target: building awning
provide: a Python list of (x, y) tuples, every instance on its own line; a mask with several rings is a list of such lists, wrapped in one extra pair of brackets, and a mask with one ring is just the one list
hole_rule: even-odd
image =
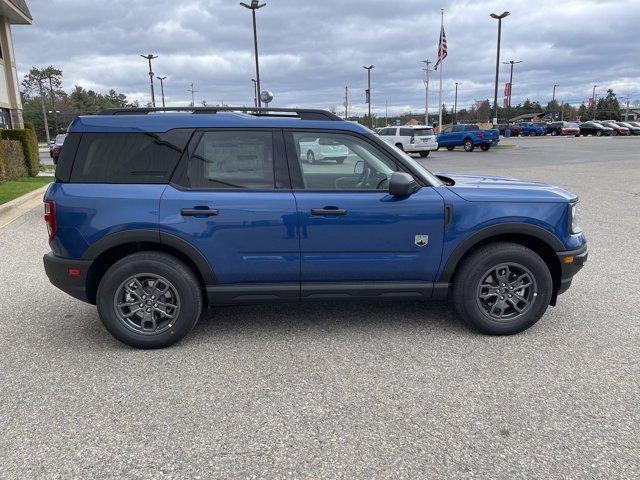
[(0, 16), (4, 16), (12, 24), (25, 24), (27, 25), (32, 24), (33, 19), (25, 0), (0, 0)]

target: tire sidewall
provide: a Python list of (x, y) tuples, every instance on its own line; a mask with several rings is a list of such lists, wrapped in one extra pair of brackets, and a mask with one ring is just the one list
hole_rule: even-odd
[[(198, 284), (194, 276), (186, 266), (169, 255), (148, 255), (140, 254), (134, 258), (126, 257), (111, 267), (105, 274), (100, 283), (97, 294), (97, 306), (100, 317), (105, 327), (115, 338), (128, 345), (138, 348), (161, 348), (169, 346), (179, 341), (190, 332), (195, 325), (201, 313), (202, 305), (202, 298)], [(172, 327), (164, 332), (156, 335), (146, 335), (140, 334), (124, 326), (117, 317), (114, 306), (114, 297), (122, 282), (135, 275), (144, 273), (157, 274), (171, 282), (176, 289), (180, 300), (180, 312)]]
[(467, 152), (471, 152), (473, 151), (475, 147), (472, 141), (470, 140), (465, 140), (463, 146), (465, 151)]
[[(461, 283), (455, 286), (459, 289), (456, 301), (456, 307), (466, 321), (483, 333), (498, 335), (503, 335), (521, 332), (537, 322), (547, 309), (553, 293), (553, 281), (546, 263), (535, 252), (515, 245), (498, 250), (493, 250), (488, 254), (474, 260), (471, 267), (465, 270), (456, 281)], [(489, 269), (500, 264), (509, 262), (519, 264), (527, 268), (534, 277), (537, 285), (537, 293), (532, 308), (523, 315), (510, 321), (498, 321), (490, 318), (477, 303), (477, 289), (482, 277)]]

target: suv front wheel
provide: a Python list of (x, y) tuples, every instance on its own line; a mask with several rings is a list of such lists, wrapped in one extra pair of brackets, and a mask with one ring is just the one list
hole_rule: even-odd
[(106, 272), (99, 285), (97, 293), (97, 308), (103, 324), (114, 337), (124, 343), (133, 347), (146, 349), (167, 347), (179, 341), (190, 332), (199, 319), (202, 309), (202, 294), (199, 282), (189, 267), (171, 255), (159, 252), (142, 252), (129, 255), (117, 262)]
[(546, 311), (553, 293), (553, 283), (550, 271), (544, 260), (533, 251), (523, 245), (503, 242), (483, 246), (464, 260), (454, 280), (453, 291), (453, 299), (455, 308), (466, 322), (483, 333), (495, 335), (503, 335), (519, 333), (536, 323)]

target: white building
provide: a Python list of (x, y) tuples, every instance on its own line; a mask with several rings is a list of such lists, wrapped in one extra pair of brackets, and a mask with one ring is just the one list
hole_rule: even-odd
[(18, 24), (27, 25), (32, 24), (32, 17), (25, 0), (0, 0), (0, 128), (24, 128), (22, 113), (22, 107), (19, 90), (19, 86), (11, 29), (11, 24)]

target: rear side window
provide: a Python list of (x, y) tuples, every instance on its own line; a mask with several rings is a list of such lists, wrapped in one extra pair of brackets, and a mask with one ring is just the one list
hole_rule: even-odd
[(454, 133), (462, 131), (463, 127), (459, 125), (455, 125), (457, 126), (453, 126), (451, 131)]
[(413, 129), (409, 128), (400, 128), (400, 136), (406, 136), (410, 137), (413, 136)]
[(479, 130), (479, 126), (477, 125), (468, 125), (465, 127), (465, 131), (477, 131)]
[(84, 133), (79, 144), (70, 180), (75, 183), (105, 183), (144, 184), (167, 183), (192, 133), (192, 130), (178, 129), (163, 133)]
[(187, 175), (190, 188), (219, 189), (274, 189), (274, 152), (273, 137), (271, 132), (258, 131), (211, 131), (203, 133), (195, 152), (189, 161)]

